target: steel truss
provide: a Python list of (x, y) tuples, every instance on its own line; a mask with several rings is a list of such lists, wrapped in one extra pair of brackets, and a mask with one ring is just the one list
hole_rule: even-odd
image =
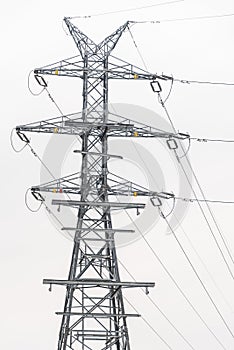
[(37, 80), (42, 85), (46, 86), (43, 75), (78, 77), (83, 80), (83, 107), (81, 113), (72, 114), (19, 126), (15, 129), (22, 141), (29, 142), (25, 132), (49, 133), (77, 135), (81, 138), (82, 146), (80, 150), (74, 150), (82, 155), (82, 164), (80, 173), (76, 173), (42, 185), (32, 187), (32, 193), (38, 200), (44, 200), (43, 192), (51, 192), (58, 195), (62, 193), (71, 196), (67, 199), (53, 199), (51, 204), (69, 206), (77, 209), (78, 215), (76, 227), (64, 228), (74, 231), (74, 244), (68, 280), (44, 280), (44, 284), (65, 286), (66, 290), (65, 302), (63, 311), (56, 313), (62, 316), (58, 345), (58, 350), (97, 350), (115, 349), (120, 350), (130, 350), (127, 318), (141, 316), (125, 312), (122, 290), (126, 288), (143, 287), (147, 289), (154, 286), (154, 283), (122, 282), (119, 274), (114, 235), (120, 232), (125, 233), (130, 231), (112, 227), (111, 211), (117, 208), (128, 209), (144, 209), (144, 203), (123, 203), (108, 199), (118, 195), (172, 198), (172, 194), (153, 192), (145, 188), (108, 172), (108, 161), (111, 157), (122, 158), (121, 155), (108, 155), (108, 137), (128, 137), (185, 138), (189, 135), (168, 133), (135, 121), (119, 116), (108, 111), (108, 79), (128, 79), (146, 80), (165, 79), (165, 77), (150, 73), (111, 55), (112, 51), (115, 47), (123, 32), (127, 30), (130, 22), (127, 22), (97, 45), (66, 18), (65, 23), (79, 50), (79, 55), (33, 71)]

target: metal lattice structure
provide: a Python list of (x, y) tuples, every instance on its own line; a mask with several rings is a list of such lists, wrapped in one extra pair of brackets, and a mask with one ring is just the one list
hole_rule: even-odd
[(34, 70), (36, 79), (43, 85), (45, 82), (42, 75), (49, 75), (75, 77), (81, 78), (83, 83), (83, 106), (82, 113), (72, 114), (16, 127), (19, 136), (27, 142), (26, 132), (51, 133), (77, 135), (81, 138), (82, 146), (80, 150), (75, 150), (82, 155), (82, 166), (79, 172), (39, 186), (32, 187), (32, 194), (39, 199), (43, 199), (42, 192), (59, 192), (74, 197), (66, 199), (53, 199), (52, 204), (72, 207), (77, 210), (77, 226), (62, 229), (74, 231), (74, 245), (68, 278), (64, 280), (46, 279), (43, 284), (66, 286), (66, 294), (63, 312), (57, 312), (62, 318), (58, 346), (58, 350), (79, 349), (102, 350), (107, 349), (126, 350), (130, 349), (127, 317), (137, 317), (141, 315), (126, 313), (124, 305), (123, 288), (143, 287), (147, 289), (154, 286), (154, 283), (126, 282), (121, 281), (118, 266), (115, 243), (115, 234), (125, 234), (127, 230), (123, 230), (112, 226), (112, 211), (120, 208), (125, 210), (138, 209), (144, 209), (145, 203), (124, 203), (112, 200), (113, 196), (125, 195), (132, 196), (146, 196), (159, 198), (169, 194), (156, 193), (113, 174), (108, 171), (108, 160), (112, 157), (121, 158), (121, 155), (108, 155), (108, 137), (124, 137), (183, 138), (183, 135), (167, 133), (109, 112), (108, 107), (108, 79), (121, 79), (154, 80), (162, 77), (152, 74), (113, 56), (111, 54), (122, 34), (128, 27), (130, 22), (127, 22), (97, 45), (66, 18), (65, 22), (74, 41), (79, 51), (79, 55), (39, 69)]

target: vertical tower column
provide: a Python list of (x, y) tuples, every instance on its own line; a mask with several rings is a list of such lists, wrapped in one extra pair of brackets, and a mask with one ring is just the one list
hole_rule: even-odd
[[(121, 286), (114, 286), (108, 283), (115, 282), (120, 282), (114, 237), (114, 231), (112, 230), (111, 207), (95, 207), (83, 204), (79, 207), (77, 227), (68, 281), (99, 281), (107, 280), (106, 287), (100, 286), (91, 288), (85, 283), (81, 286), (67, 285), (67, 289), (63, 316), (60, 330), (58, 350), (77, 349), (80, 342), (82, 349), (105, 349), (112, 348), (129, 350), (129, 340)], [(107, 157), (90, 155), (90, 151), (104, 155), (108, 153), (108, 141), (106, 125), (108, 121), (108, 58), (104, 57), (100, 68), (100, 60), (94, 60), (85, 55), (84, 60), (83, 95), (83, 122), (89, 125), (93, 122), (103, 124), (100, 128), (100, 133), (97, 137), (89, 135), (89, 127), (82, 137), (82, 169), (81, 202), (108, 202), (107, 185), (107, 176), (108, 170)], [(101, 71), (99, 78), (94, 80), (89, 79), (87, 71), (97, 65)], [(96, 183), (96, 193), (93, 193), (93, 183)], [(89, 192), (89, 187), (92, 182), (92, 193)]]

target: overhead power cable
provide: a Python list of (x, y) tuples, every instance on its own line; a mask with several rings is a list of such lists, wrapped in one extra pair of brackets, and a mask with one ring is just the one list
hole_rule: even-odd
[[(218, 291), (219, 291), (226, 304), (229, 308), (230, 309), (232, 309), (232, 307), (217, 284), (213, 277), (206, 266), (206, 265), (196, 249), (193, 245), (189, 237), (186, 233), (180, 222), (180, 226), (182, 230), (190, 245), (194, 252), (197, 256), (201, 263), (213, 282), (213, 283)], [(143, 163), (145, 167), (150, 174), (152, 178), (158, 187), (158, 185), (156, 182), (155, 178), (149, 168), (147, 164), (142, 157), (137, 148), (134, 142), (131, 140), (137, 154), (139, 158)], [(188, 202), (193, 201), (200, 201), (196, 199), (194, 199), (178, 197), (175, 196), (174, 199), (186, 201)], [(230, 250), (230, 258), (234, 264), (233, 255)], [(175, 217), (176, 219), (179, 224), (179, 221), (175, 215)], [(215, 201), (219, 203), (225, 203), (221, 201), (219, 201), (221, 202)], [(229, 202), (230, 204), (233, 203), (234, 205), (234, 200), (233, 202)], [(208, 203), (209, 201), (209, 200), (206, 200)], [(210, 201), (210, 202), (214, 202), (212, 201)], [(200, 200), (203, 201), (204, 201), (204, 200)], [(168, 202), (167, 203), (169, 206)], [(171, 211), (172, 212), (173, 208)]]
[[(199, 254), (195, 248), (192, 244), (188, 236), (183, 229), (184, 233), (189, 242), (189, 243), (208, 273), (213, 281), (216, 287), (221, 293), (226, 303), (229, 307), (230, 309), (230, 304), (228, 303), (213, 278), (206, 267), (206, 266)], [(166, 113), (171, 125), (176, 133), (173, 123), (167, 110), (165, 106), (165, 103), (170, 95), (172, 89), (173, 83), (173, 77), (168, 77), (171, 78), (172, 83), (170, 91), (167, 97), (163, 102), (160, 94), (159, 97), (159, 101), (165, 109)], [(146, 70), (148, 70), (143, 57), (138, 47), (135, 39), (133, 36), (132, 32), (129, 30), (133, 43), (136, 48)], [(213, 218), (216, 224), (220, 234), (222, 236), (224, 244), (227, 250), (229, 256), (233, 263), (233, 259), (231, 251), (226, 242), (218, 226), (217, 222), (213, 215)], [(139, 157), (143, 162), (145, 166), (148, 170), (151, 173), (150, 170), (144, 160), (139, 153), (136, 147), (134, 142), (131, 140), (136, 151)], [(189, 142), (189, 147), (187, 151), (184, 151), (184, 155), (179, 158), (177, 154), (178, 161), (182, 164), (180, 161), (180, 158), (187, 156), (188, 151), (190, 147), (190, 143)], [(211, 231), (212, 231), (212, 229), (206, 217), (202, 207), (200, 205), (200, 208), (204, 214), (204, 217)], [(187, 179), (192, 190), (193, 190), (192, 185), (189, 180), (188, 176)], [(200, 201), (196, 196), (195, 200), (200, 203)], [(230, 269), (228, 264), (228, 268), (232, 276), (232, 272)], [(209, 202), (209, 200), (203, 199), (204, 202)], [(155, 182), (155, 177), (151, 174), (151, 175)], [(226, 261), (225, 256), (224, 259)], [(185, 171), (184, 168), (183, 171)], [(222, 201), (219, 202), (222, 203)], [(221, 253), (222, 255), (222, 250)]]
[(223, 18), (232, 17), (234, 16), (234, 13), (227, 13), (225, 14), (210, 15), (196, 16), (188, 17), (176, 18), (162, 19), (154, 20), (136, 21), (132, 21), (132, 23), (139, 24), (145, 24), (147, 23), (152, 24), (156, 24), (172, 22), (190, 21), (199, 20), (219, 19)]
[[(185, 84), (200, 84), (207, 85), (226, 86), (234, 86), (234, 82), (223, 82), (211, 81), (195, 80), (191, 80), (176, 78), (172, 75), (171, 76), (169, 75), (162, 74), (162, 78), (165, 78), (171, 81), (171, 87), (168, 96), (164, 101), (164, 103), (166, 102), (171, 93), (174, 81), (175, 82), (177, 82)], [(148, 68), (146, 64), (142, 54), (139, 47), (136, 42), (136, 40), (131, 30), (130, 31), (130, 27), (128, 27), (128, 30), (134, 45), (143, 64), (144, 68), (148, 71)], [(133, 25), (136, 23), (142, 23), (140, 22), (132, 22), (132, 26)], [(234, 14), (229, 14), (232, 16), (234, 16)], [(233, 142), (234, 142), (234, 141), (230, 141)]]
[(162, 2), (150, 5), (148, 5), (137, 7), (132, 8), (122, 9), (111, 11), (99, 13), (88, 15), (81, 16), (77, 16), (67, 17), (69, 19), (85, 18), (89, 18), (101, 16), (113, 14), (123, 13), (127, 12), (131, 12), (135, 11), (140, 10), (157, 7), (160, 6), (168, 5), (176, 3), (184, 2), (186, 0), (171, 0), (173, 1)]
[[(191, 80), (176, 78), (175, 77), (171, 75), (171, 76), (164, 74), (161, 75), (162, 78), (160, 79), (166, 80), (164, 79), (170, 80), (174, 82), (177, 82), (185, 84), (194, 84), (211, 85), (230, 86), (234, 86), (234, 82), (213, 81), (201, 80)], [(139, 47), (138, 50), (139, 52)]]
[(227, 349), (212, 330), (204, 319), (188, 297), (175, 279), (162, 261), (159, 257), (155, 250), (143, 234), (142, 232), (131, 216), (127, 211), (126, 214), (128, 216), (132, 223), (140, 234), (142, 238), (152, 253), (157, 262), (158, 262), (169, 277), (188, 304), (203, 324), (210, 333), (213, 336), (223, 349)]
[(14, 151), (18, 153), (22, 152), (24, 148), (29, 147), (29, 148), (34, 156), (38, 159), (43, 166), (48, 172), (53, 179), (55, 180), (55, 178), (50, 170), (40, 157), (36, 152), (32, 146), (31, 146), (29, 142), (25, 142), (25, 145), (20, 149), (16, 149), (13, 143), (13, 133), (15, 129), (16, 128), (12, 129), (10, 137), (10, 142), (12, 147)]
[(136, 42), (130, 29), (130, 27), (128, 27), (128, 30), (134, 45), (138, 53), (138, 54), (140, 57), (142, 61), (143, 65), (146, 70), (148, 70), (147, 67), (147, 66), (143, 57), (138, 47)]
[(27, 79), (28, 89), (33, 96), (37, 96), (41, 95), (44, 90), (45, 90), (45, 86), (42, 87), (41, 91), (37, 92), (35, 92), (31, 89), (30, 84), (30, 79), (31, 75), (33, 72), (33, 70), (31, 70), (28, 75), (28, 81)]
[(57, 108), (61, 115), (63, 115), (63, 113), (59, 106), (58, 105), (55, 101), (48, 89), (47, 86), (45, 89), (48, 95), (48, 96), (52, 102), (53, 103), (55, 104), (56, 108)]
[(175, 196), (175, 199), (184, 201), (193, 203), (194, 202), (206, 203), (210, 203), (227, 204), (234, 204), (234, 201), (217, 200), (205, 199), (192, 198), (178, 197)]
[(170, 22), (187, 21), (200, 20), (213, 19), (217, 19), (229, 17), (233, 17), (234, 15), (234, 13), (228, 13), (224, 14), (209, 15), (197, 16), (189, 17), (166, 19), (160, 20), (160, 23)]
[(175, 78), (172, 79), (176, 82), (178, 82), (186, 84), (196, 84), (213, 85), (217, 85), (230, 86), (234, 86), (234, 83), (232, 82), (218, 82), (210, 81), (194, 80), (187, 80)]
[(193, 271), (198, 280), (203, 288), (210, 301), (214, 307), (216, 311), (219, 315), (223, 323), (230, 334), (234, 339), (234, 334), (226, 321), (219, 308), (213, 299), (207, 288), (202, 280), (199, 275), (191, 260), (186, 252), (184, 248), (167, 219), (160, 208), (159, 209), (160, 214), (162, 217), (166, 222), (178, 245)]
[(228, 143), (234, 143), (234, 140), (232, 139), (217, 139), (201, 138), (189, 137), (189, 139), (193, 141), (204, 142), (204, 143), (209, 142), (213, 142)]
[[(184, 167), (179, 157), (178, 156), (176, 149), (174, 150), (177, 161), (180, 165), (183, 172), (191, 189), (196, 200), (207, 225), (211, 233), (215, 243), (229, 272), (233, 280), (234, 278), (234, 277), (233, 273), (218, 241), (211, 226), (204, 210), (198, 198)], [(231, 253), (223, 234), (211, 209), (209, 204), (206, 199), (205, 195), (196, 175), (191, 163), (187, 156), (185, 154), (185, 158), (192, 172), (194, 178), (200, 191), (205, 204), (209, 212), (217, 230), (230, 258), (231, 258)], [(159, 100), (169, 120), (173, 130), (175, 131), (176, 130), (169, 113), (166, 107), (161, 98), (160, 91), (158, 94)], [(179, 141), (180, 145), (184, 153), (186, 153), (182, 144), (179, 139)]]
[[(147, 295), (142, 287), (141, 289), (145, 296), (146, 295), (150, 302), (160, 313), (167, 321), (178, 334), (185, 342), (191, 349), (194, 349), (193, 345), (188, 341), (182, 333), (182, 332), (178, 330), (178, 329), (170, 320), (162, 310), (157, 304), (150, 296), (148, 293)], [(129, 275), (132, 279), (135, 283), (136, 281), (136, 280), (132, 274), (127, 268), (123, 262), (119, 259), (118, 260), (120, 264)]]
[[(179, 141), (184, 153), (183, 157), (185, 157), (197, 183), (203, 198), (203, 200), (207, 207), (211, 216), (220, 236), (229, 256), (233, 263), (233, 259), (230, 248), (229, 248), (227, 243), (221, 231), (212, 211), (209, 205), (209, 203), (206, 199), (203, 191), (194, 171), (190, 162), (187, 156), (188, 151), (185, 151), (182, 144), (179, 139)], [(175, 151), (176, 157), (186, 177), (190, 187), (198, 204), (204, 218), (214, 239), (217, 246), (220, 252), (226, 266), (232, 278), (234, 278), (232, 271), (229, 265), (215, 236), (211, 226), (202, 207), (201, 206), (200, 202), (197, 197), (192, 185), (180, 160), (180, 158), (177, 154), (176, 149)], [(165, 102), (167, 99), (163, 102), (160, 92), (158, 92), (158, 97), (159, 101), (163, 108), (171, 125), (171, 126), (176, 134), (176, 130), (172, 120), (168, 111), (165, 105)], [(136, 47), (139, 55), (146, 69), (147, 69), (147, 67), (144, 60), (142, 55), (138, 47), (131, 31), (129, 30), (132, 39), (135, 47)], [(173, 80), (175, 78), (171, 78), (173, 82)]]
[[(168, 343), (165, 339), (162, 338), (152, 325), (151, 322), (147, 321), (145, 317), (141, 316), (142, 319), (147, 325), (160, 339), (169, 349), (174, 350)], [(138, 312), (134, 305), (125, 297), (125, 299), (128, 303), (134, 310), (137, 314)]]
[[(207, 202), (199, 182), (190, 163), (186, 153), (183, 148), (181, 141), (180, 143), (187, 161), (188, 162), (201, 192), (203, 199), (207, 206), (212, 218), (219, 233), (226, 248), (228, 253), (231, 258), (230, 251), (225, 241), (222, 233), (219, 227), (212, 211)], [(191, 265), (204, 290), (212, 303), (224, 324), (229, 333), (234, 336), (230, 328), (227, 323), (216, 304), (210, 294), (197, 272), (193, 265)], [(200, 208), (208, 226), (217, 245), (228, 269), (233, 279), (233, 275), (228, 263), (223, 253), (215, 236), (206, 216), (204, 211), (199, 202), (198, 203)], [(161, 97), (160, 90), (158, 94), (159, 101), (161, 104), (175, 133), (177, 132), (175, 128), (172, 120), (168, 112), (164, 102)], [(196, 199), (197, 199), (196, 193), (194, 191), (192, 185), (180, 160), (175, 149), (175, 153), (178, 161), (181, 166)], [(186, 257), (190, 264), (192, 263), (188, 256), (181, 245), (182, 250), (186, 255)], [(137, 46), (135, 41), (133, 35), (131, 34), (134, 44), (137, 48), (138, 52), (141, 53)], [(142, 55), (140, 54), (141, 59), (144, 61)], [(164, 216), (165, 220), (167, 218)]]

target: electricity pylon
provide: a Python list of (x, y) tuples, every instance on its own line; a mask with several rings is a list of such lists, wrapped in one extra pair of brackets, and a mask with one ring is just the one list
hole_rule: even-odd
[(129, 336), (126, 319), (132, 317), (141, 315), (126, 313), (122, 291), (124, 288), (143, 287), (147, 289), (153, 287), (155, 283), (129, 282), (123, 282), (120, 278), (115, 243), (115, 233), (128, 234), (131, 230), (122, 230), (112, 226), (111, 210), (144, 209), (145, 203), (124, 203), (110, 199), (119, 195), (138, 196), (147, 196), (158, 199), (160, 204), (160, 197), (164, 198), (169, 194), (153, 192), (113, 174), (108, 171), (108, 160), (113, 157), (122, 159), (121, 155), (112, 155), (108, 153), (108, 137), (125, 137), (182, 138), (179, 134), (161, 132), (154, 128), (111, 113), (108, 109), (108, 79), (128, 79), (156, 81), (157, 78), (165, 78), (150, 73), (111, 55), (123, 32), (128, 29), (130, 22), (127, 22), (97, 45), (66, 18), (65, 22), (72, 37), (79, 51), (79, 55), (39, 69), (34, 70), (35, 77), (40, 84), (47, 87), (43, 75), (78, 77), (83, 80), (83, 108), (81, 114), (72, 114), (16, 127), (17, 135), (24, 141), (29, 142), (24, 132), (50, 133), (76, 135), (82, 139), (82, 149), (74, 151), (81, 154), (82, 160), (81, 172), (67, 176), (40, 186), (32, 187), (32, 193), (38, 200), (44, 200), (41, 192), (51, 192), (55, 195), (66, 195), (69, 199), (52, 199), (52, 205), (65, 206), (77, 209), (78, 215), (76, 227), (66, 227), (62, 229), (74, 232), (74, 245), (68, 278), (64, 280), (46, 279), (42, 283), (52, 285), (61, 285), (66, 287), (66, 294), (63, 312), (57, 312), (62, 318), (58, 344), (58, 350), (79, 349), (102, 350), (107, 349), (130, 350)]

